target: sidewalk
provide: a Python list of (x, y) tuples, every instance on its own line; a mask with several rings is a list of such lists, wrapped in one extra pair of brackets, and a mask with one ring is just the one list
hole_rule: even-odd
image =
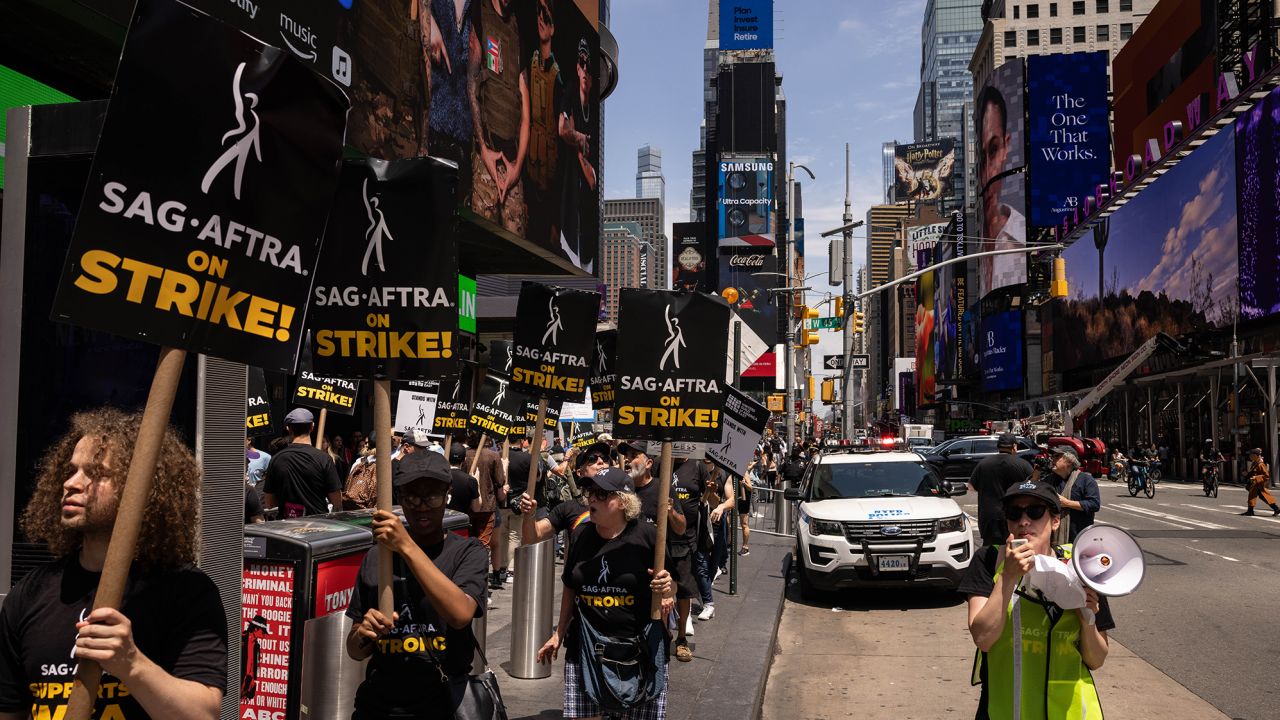
[[(670, 720), (690, 720), (711, 714), (753, 720), (759, 717), (765, 680), (773, 654), (784, 590), (783, 563), (793, 541), (753, 534), (750, 557), (739, 557), (737, 595), (728, 596), (729, 580), (726, 573), (714, 585), (716, 613), (712, 621), (694, 622), (696, 634), (689, 640), (695, 660), (682, 664), (671, 657), (667, 715)], [(511, 609), (509, 605), (513, 590), (510, 582), (505, 589), (490, 592), (493, 599), (489, 607), (487, 657), (498, 679), (510, 720), (561, 718), (563, 702), (563, 652), (547, 678), (532, 681), (510, 677)], [(553, 613), (558, 612), (561, 585), (557, 579)], [(563, 566), (556, 564), (557, 578)]]

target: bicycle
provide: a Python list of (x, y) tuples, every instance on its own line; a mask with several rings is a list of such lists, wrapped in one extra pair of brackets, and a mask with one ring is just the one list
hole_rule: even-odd
[(1128, 490), (1131, 496), (1136, 497), (1139, 492), (1143, 492), (1147, 498), (1153, 498), (1155, 493), (1154, 483), (1149, 481), (1149, 470), (1148, 463), (1139, 461), (1132, 461), (1127, 484)]
[(1202, 472), (1203, 491), (1206, 497), (1218, 498), (1218, 494), (1220, 477), (1220, 462), (1215, 462), (1205, 466)]
[(1157, 462), (1154, 462), (1149, 469), (1148, 476), (1150, 481), (1153, 485), (1158, 483), (1162, 480), (1163, 472), (1161, 463)]

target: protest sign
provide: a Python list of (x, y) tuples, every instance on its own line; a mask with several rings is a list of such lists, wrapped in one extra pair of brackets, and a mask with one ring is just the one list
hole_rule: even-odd
[(425, 434), (439, 435), (434, 429), (434, 423), (438, 400), (439, 384), (434, 382), (418, 381), (410, 381), (407, 387), (397, 387), (397, 401), (393, 431), (397, 433), (405, 433), (411, 430)]
[(589, 428), (586, 430), (575, 434), (570, 437), (570, 442), (571, 446), (580, 449), (584, 449), (596, 442), (597, 434)]
[(296, 404), (313, 407), (346, 415), (353, 415), (359, 389), (359, 381), (340, 378), (319, 376), (312, 372), (304, 370), (298, 374), (293, 402)]
[(520, 393), (511, 390), (509, 381), (490, 373), (485, 378), (470, 414), (467, 424), (467, 431), (494, 438), (505, 438), (510, 434), (512, 428), (525, 428), (523, 410), (527, 397)]
[(615, 367), (617, 330), (608, 330), (597, 333), (593, 351), (591, 379), (590, 377), (591, 400), (594, 408), (601, 409), (613, 408), (616, 378)]
[(466, 431), (471, 407), (470, 397), (472, 380), (472, 371), (470, 366), (462, 366), (462, 372), (455, 378), (442, 383), (436, 406), (432, 434), (450, 436), (456, 432)]
[(724, 394), (724, 348), (727, 342), (729, 307), (721, 297), (697, 293), (626, 288), (620, 291), (619, 328), (616, 365), (618, 384), (613, 424), (615, 436), (634, 439), (720, 442)]
[(589, 424), (595, 421), (595, 414), (590, 393), (586, 393), (583, 397), (581, 402), (566, 401), (561, 405), (560, 422), (580, 422)]
[(548, 286), (532, 282), (524, 282), (521, 289), (513, 335), (511, 381), (515, 390), (534, 397), (560, 401), (581, 399), (586, 390), (600, 298), (599, 293)]
[(246, 434), (251, 437), (277, 435), (268, 398), (268, 391), (265, 380), (265, 372), (260, 368), (248, 367), (248, 375), (246, 421)]
[(510, 379), (513, 365), (512, 342), (505, 340), (494, 340), (489, 342), (489, 363), (488, 368), (490, 373), (498, 373), (505, 379)]
[(436, 158), (425, 157), (388, 161), (369, 158), (345, 160), (325, 236), (324, 250), (317, 273), (309, 317), (315, 371), (344, 376), (395, 379), (436, 379), (457, 373), (456, 351), (458, 291), (456, 245), (453, 216), (456, 168)]
[(734, 475), (743, 476), (754, 455), (770, 416), (769, 410), (735, 388), (729, 386), (722, 416), (723, 435), (719, 443), (708, 444), (705, 454), (708, 458)]
[[(536, 424), (539, 408), (539, 400), (527, 396), (523, 408), (522, 422), (512, 430), (510, 437), (517, 437), (530, 434), (532, 427)], [(560, 404), (552, 402), (546, 406), (543, 427), (545, 432), (555, 433), (562, 412)]]

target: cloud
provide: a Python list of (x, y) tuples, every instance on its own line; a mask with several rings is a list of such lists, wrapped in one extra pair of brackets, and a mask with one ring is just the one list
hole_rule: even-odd
[[(1221, 254), (1229, 250), (1231, 257), (1235, 256), (1235, 248), (1220, 248), (1218, 258), (1201, 258), (1202, 251), (1210, 243), (1223, 244), (1222, 234), (1224, 227), (1207, 227), (1210, 220), (1225, 202), (1227, 172), (1218, 164), (1200, 180), (1197, 195), (1184, 205), (1175, 224), (1167, 230), (1161, 249), (1161, 259), (1153, 269), (1137, 283), (1137, 291), (1146, 290), (1157, 293), (1164, 291), (1171, 297), (1188, 298), (1190, 261), (1193, 256), (1202, 262), (1208, 261), (1217, 266), (1222, 266)], [(1235, 217), (1232, 211), (1229, 217), (1220, 222), (1229, 222), (1234, 240)]]
[(864, 30), (866, 25), (857, 19), (847, 18), (840, 21), (837, 27), (840, 32), (858, 32)]

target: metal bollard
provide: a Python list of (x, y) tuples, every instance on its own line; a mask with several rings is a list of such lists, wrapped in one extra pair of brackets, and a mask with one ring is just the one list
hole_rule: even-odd
[(555, 585), (554, 561), (555, 555), (555, 543), (553, 538), (531, 545), (522, 545), (515, 550), (515, 580), (512, 597), (511, 677), (523, 679), (537, 679), (550, 677), (551, 665), (537, 663), (536, 653), (550, 636), (552, 627), (552, 613)]
[(480, 675), (488, 669), (483, 658), (484, 654), (487, 649), (487, 622), (488, 614), (487, 613), (473, 619), (471, 624), (471, 628), (476, 641), (476, 650), (473, 656), (473, 661), (471, 669), (471, 674), (476, 675)]
[(792, 532), (792, 519), (790, 502), (785, 499), (785, 492), (790, 484), (784, 480), (779, 483), (779, 488), (775, 495), (775, 514), (776, 532), (783, 535), (790, 535)]

